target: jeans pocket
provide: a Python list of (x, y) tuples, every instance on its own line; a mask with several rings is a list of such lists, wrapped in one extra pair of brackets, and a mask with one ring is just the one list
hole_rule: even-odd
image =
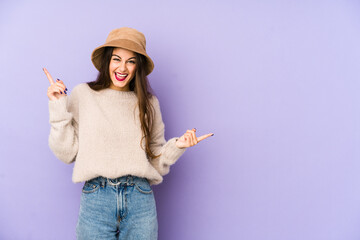
[(146, 194), (151, 194), (153, 191), (151, 187), (150, 186), (149, 182), (145, 179), (142, 181), (136, 181), (135, 184), (135, 188), (140, 192)]
[(85, 182), (83, 188), (82, 187), (82, 192), (88, 194), (88, 193), (92, 193), (96, 192), (99, 188), (100, 187), (100, 183), (97, 181), (90, 180)]

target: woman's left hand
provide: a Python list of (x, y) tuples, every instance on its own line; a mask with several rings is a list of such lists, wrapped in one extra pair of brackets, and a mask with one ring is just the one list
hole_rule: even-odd
[(195, 145), (201, 141), (215, 134), (211, 133), (198, 137), (197, 138), (195, 134), (196, 130), (194, 127), (192, 130), (187, 130), (185, 134), (180, 137), (176, 142), (176, 146), (179, 148), (187, 148)]

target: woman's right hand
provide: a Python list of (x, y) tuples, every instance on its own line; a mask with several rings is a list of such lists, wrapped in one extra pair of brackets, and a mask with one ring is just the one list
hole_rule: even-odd
[(47, 95), (50, 100), (56, 100), (67, 95), (66, 90), (67, 92), (67, 89), (65, 85), (62, 80), (57, 79), (57, 81), (55, 82), (48, 71), (47, 72), (46, 68), (42, 68), (45, 73), (49, 81), (50, 85), (48, 88)]

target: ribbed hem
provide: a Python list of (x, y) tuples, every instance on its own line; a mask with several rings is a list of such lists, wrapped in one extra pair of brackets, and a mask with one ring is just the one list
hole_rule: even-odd
[(165, 161), (163, 162), (169, 165), (171, 165), (175, 163), (186, 150), (186, 148), (181, 149), (176, 146), (176, 142), (178, 138), (179, 139), (178, 137), (174, 137), (174, 138), (169, 139), (166, 145), (165, 149), (166, 150), (162, 153)]

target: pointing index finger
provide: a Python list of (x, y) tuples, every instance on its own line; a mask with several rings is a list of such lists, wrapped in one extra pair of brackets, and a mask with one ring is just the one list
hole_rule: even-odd
[(198, 142), (199, 142), (209, 137), (215, 135), (213, 133), (209, 133), (209, 134), (204, 135), (197, 138)]
[(46, 68), (43, 68), (43, 70), (45, 73), (49, 81), (49, 82), (51, 85), (55, 84), (55, 82), (48, 71), (47, 70)]

